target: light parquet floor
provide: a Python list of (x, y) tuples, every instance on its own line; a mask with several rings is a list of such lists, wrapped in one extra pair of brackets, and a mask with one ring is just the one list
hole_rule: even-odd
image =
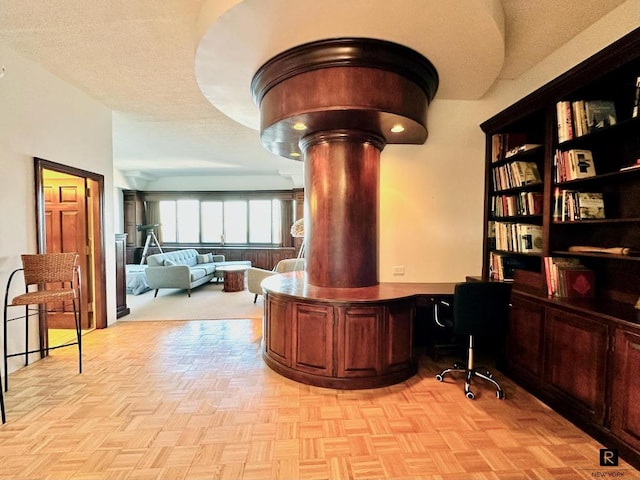
[(210, 321), (121, 322), (104, 330), (93, 331), (84, 337), (84, 374), (76, 374), (77, 352), (72, 348), (55, 351), (50, 357), (10, 375), (9, 391), (6, 395), (8, 423), (0, 427), (0, 479), (144, 480), (277, 479), (321, 480), (326, 479), (542, 480), (585, 479), (614, 474), (619, 478), (640, 478), (639, 472), (623, 462), (612, 470), (598, 467), (601, 445), (508, 380), (500, 378), (508, 399), (500, 402), (489, 387), (475, 387), (480, 396), (473, 402), (464, 398), (461, 382), (438, 383), (433, 376), (441, 368), (423, 355), (418, 375), (398, 385), (380, 389), (353, 391), (338, 391), (301, 385), (275, 374), (260, 360), (261, 320)]

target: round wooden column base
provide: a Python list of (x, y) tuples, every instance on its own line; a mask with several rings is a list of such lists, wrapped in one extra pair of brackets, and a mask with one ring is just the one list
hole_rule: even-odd
[(271, 369), (290, 379), (315, 386), (340, 389), (361, 389), (388, 386), (410, 378), (417, 372), (417, 359), (413, 339), (413, 328), (415, 313), (415, 293), (382, 285), (354, 288), (327, 288), (308, 285), (304, 271), (271, 276), (262, 283), (265, 294), (265, 310), (263, 336), (263, 359)]
[(346, 390), (364, 389), (379, 388), (399, 383), (411, 377), (417, 373), (417, 363), (414, 368), (399, 372), (395, 372), (390, 374), (371, 377), (355, 378), (333, 377), (329, 377), (307, 373), (285, 366), (278, 362), (270, 358), (266, 352), (263, 352), (263, 359), (270, 368), (277, 373), (285, 377), (300, 383), (326, 388)]

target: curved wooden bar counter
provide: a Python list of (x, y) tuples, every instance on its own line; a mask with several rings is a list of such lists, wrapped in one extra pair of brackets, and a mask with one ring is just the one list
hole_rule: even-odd
[(293, 272), (271, 276), (262, 282), (265, 304), (263, 336), (263, 359), (270, 368), (283, 376), (302, 383), (323, 387), (342, 389), (357, 389), (383, 387), (406, 380), (417, 372), (417, 360), (413, 336), (416, 299), (420, 296), (438, 297), (452, 295), (454, 283), (384, 283), (369, 287), (351, 288), (334, 288), (320, 287), (309, 284), (305, 272)]

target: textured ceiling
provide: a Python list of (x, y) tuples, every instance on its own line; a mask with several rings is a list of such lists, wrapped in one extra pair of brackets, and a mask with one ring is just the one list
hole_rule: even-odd
[[(259, 145), (258, 131), (232, 119), (207, 100), (196, 78), (196, 61), (201, 40), (212, 32), (225, 42), (227, 52), (209, 72), (215, 72), (221, 84), (237, 83), (233, 73), (246, 69), (245, 77), (259, 65), (240, 63), (244, 60), (264, 61), (299, 39), (308, 38), (302, 32), (313, 27), (313, 35), (327, 37), (342, 33), (338, 26), (357, 22), (358, 29), (343, 34), (377, 37), (388, 35), (396, 38), (415, 29), (412, 17), (419, 27), (433, 14), (435, 5), (447, 4), (438, 11), (447, 15), (446, 21), (452, 29), (456, 21), (464, 22), (463, 28), (480, 28), (504, 15), (504, 25), (492, 25), (488, 31), (492, 43), (499, 29), (505, 40), (502, 51), (487, 52), (495, 72), (476, 72), (480, 78), (515, 78), (625, 0), (484, 0), (407, 0), (397, 1), (365, 0), (366, 8), (353, 9), (364, 1), (302, 0), (294, 3), (289, 0), (61, 0), (0, 0), (0, 42), (82, 90), (114, 111), (114, 165), (122, 171), (143, 172), (156, 177), (213, 174), (293, 174), (301, 172), (299, 163), (272, 155)], [(469, 12), (501, 5), (503, 10), (493, 19), (485, 18), (477, 25), (469, 25)], [(452, 49), (464, 50), (466, 37), (460, 36), (459, 43), (450, 43)], [(320, 14), (323, 7), (345, 10), (331, 15)], [(395, 5), (399, 12), (389, 18), (389, 5)], [(456, 98), (453, 87), (440, 94)], [(419, 43), (411, 47), (423, 51), (427, 43)], [(251, 78), (241, 78), (247, 85)]]

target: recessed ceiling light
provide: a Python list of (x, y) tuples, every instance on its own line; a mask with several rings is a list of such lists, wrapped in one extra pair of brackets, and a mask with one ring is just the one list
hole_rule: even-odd
[(301, 131), (306, 129), (307, 127), (304, 123), (300, 122), (298, 122), (293, 125), (293, 129)]
[(391, 132), (396, 133), (400, 133), (404, 131), (405, 129), (402, 125), (398, 124), (396, 124), (391, 128)]

